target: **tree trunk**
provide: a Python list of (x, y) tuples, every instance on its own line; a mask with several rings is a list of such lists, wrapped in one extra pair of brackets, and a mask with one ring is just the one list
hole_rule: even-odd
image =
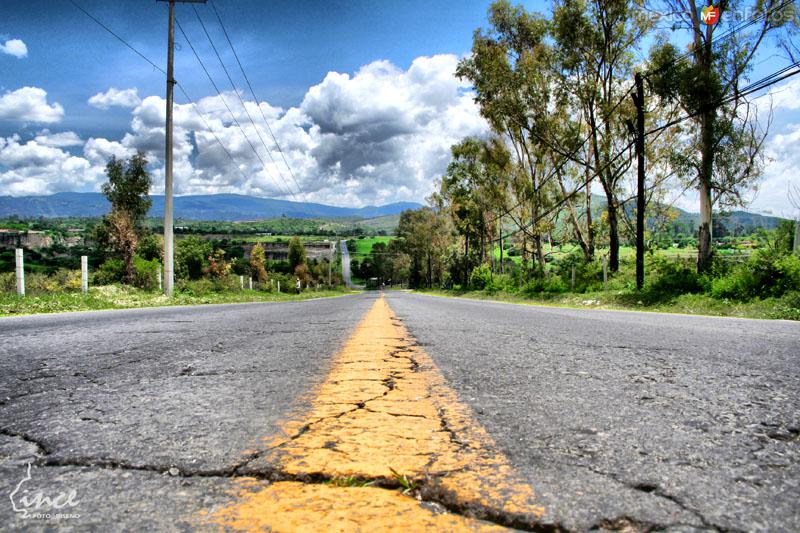
[(585, 209), (586, 213), (587, 233), (587, 261), (593, 260), (595, 252), (595, 234), (592, 219), (592, 208), (591, 203), (592, 199), (591, 186), (592, 178), (589, 166), (587, 164), (585, 171), (585, 184), (586, 204)]
[(619, 269), (619, 250), (620, 246), (618, 230), (617, 210), (614, 201), (613, 195), (607, 189), (606, 193), (607, 199), (607, 210), (609, 229), (609, 270), (616, 273)]
[(712, 246), (712, 211), (711, 186), (713, 170), (714, 148), (714, 110), (702, 114), (701, 125), (701, 165), (698, 182), (698, 188), (700, 200), (700, 224), (698, 236), (698, 249), (697, 268), (698, 272), (707, 272), (711, 266), (713, 253)]
[(427, 267), (428, 275), (428, 289), (432, 288), (432, 255), (429, 251), (427, 260), (428, 264), (428, 269)]
[[(500, 270), (501, 274), (504, 274), (504, 263), (503, 258), (504, 247), (502, 227), (502, 215), (499, 215), (498, 220), (498, 229), (500, 249)], [(795, 248), (797, 251), (797, 238), (795, 244)], [(798, 228), (800, 229), (800, 224), (798, 224)]]

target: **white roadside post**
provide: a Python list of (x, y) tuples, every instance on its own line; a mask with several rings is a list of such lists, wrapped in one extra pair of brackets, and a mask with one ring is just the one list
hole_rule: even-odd
[(573, 291), (575, 287), (576, 275), (576, 270), (575, 265), (572, 265), (571, 270), (571, 288)]
[(240, 280), (240, 289), (243, 290), (244, 290), (244, 276), (242, 275), (239, 276)]
[(607, 258), (605, 255), (603, 258), (603, 273), (604, 291), (608, 291), (608, 286), (607, 265)]
[(252, 290), (253, 288), (253, 281), (252, 277), (249, 277), (249, 289)]
[(157, 271), (157, 280), (159, 293), (163, 290), (163, 280), (162, 276), (163, 276), (161, 268)]
[(280, 293), (280, 282), (278, 279), (277, 284), (277, 292)]
[(17, 294), (20, 296), (25, 296), (24, 264), (23, 249), (19, 248), (15, 249), (16, 269), (16, 284)]
[(88, 292), (88, 256), (81, 256), (81, 284), (83, 294)]

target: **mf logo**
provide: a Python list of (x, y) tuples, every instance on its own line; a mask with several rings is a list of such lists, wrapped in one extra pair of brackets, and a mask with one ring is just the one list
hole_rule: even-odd
[(704, 6), (700, 11), (700, 19), (702, 23), (706, 25), (711, 26), (718, 22), (720, 14), (719, 8), (712, 5)]

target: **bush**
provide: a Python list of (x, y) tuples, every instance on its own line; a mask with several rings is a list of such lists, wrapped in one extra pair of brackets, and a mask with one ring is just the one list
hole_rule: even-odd
[(126, 268), (124, 262), (121, 260), (116, 258), (112, 258), (105, 261), (93, 275), (92, 280), (92, 285), (109, 285), (122, 282), (126, 273)]
[(158, 259), (148, 260), (138, 255), (134, 257), (134, 286), (147, 290), (156, 290), (158, 287), (158, 276), (161, 269), (161, 265)]
[(654, 256), (650, 263), (651, 271), (644, 288), (645, 296), (652, 300), (663, 300), (682, 294), (703, 292), (703, 284), (694, 267), (682, 262)]
[(752, 255), (748, 261), (735, 267), (728, 275), (713, 280), (711, 284), (711, 295), (716, 298), (728, 298), (738, 300), (747, 300), (753, 298), (779, 297), (790, 291), (795, 290), (800, 286), (800, 258), (790, 254), (775, 254), (773, 250), (759, 250)]
[(469, 284), (471, 289), (476, 290), (483, 290), (491, 285), (493, 275), (490, 266), (487, 264), (483, 264), (473, 269), (469, 277)]
[(183, 239), (178, 240), (175, 247), (175, 273), (177, 277), (193, 280), (200, 279), (203, 275), (203, 271), (206, 265), (207, 257), (211, 255), (212, 251), (211, 243), (198, 236), (190, 236)]
[(540, 293), (563, 293), (568, 291), (568, 285), (559, 276), (553, 275), (548, 276), (538, 276), (531, 280), (530, 280), (522, 287), (521, 292), (530, 296)]

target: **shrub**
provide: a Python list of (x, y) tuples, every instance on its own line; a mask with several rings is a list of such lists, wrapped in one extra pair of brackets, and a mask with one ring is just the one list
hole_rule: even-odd
[(134, 257), (134, 286), (147, 290), (156, 290), (158, 287), (158, 274), (161, 269), (161, 265), (158, 259), (148, 260), (138, 255)]
[(122, 282), (126, 273), (126, 268), (124, 263), (122, 260), (115, 258), (107, 259), (92, 276), (92, 285), (107, 285)]
[(689, 293), (698, 293), (703, 292), (703, 286), (694, 267), (682, 262), (658, 257), (654, 257), (650, 263), (651, 272), (647, 279), (645, 290), (650, 296), (659, 299)]
[(178, 240), (175, 247), (175, 270), (176, 276), (180, 278), (195, 279), (201, 278), (203, 274), (203, 270), (206, 265), (206, 259), (212, 252), (212, 248), (211, 243), (198, 236), (191, 236)]
[(530, 280), (522, 287), (521, 291), (527, 295), (531, 296), (540, 293), (563, 293), (568, 291), (568, 285), (559, 276), (553, 275), (548, 276), (538, 276)]
[(746, 263), (736, 266), (728, 275), (713, 280), (711, 284), (711, 295), (716, 298), (727, 298), (739, 300), (745, 300), (753, 298), (779, 297), (788, 292), (800, 288), (800, 258), (790, 254), (777, 254), (772, 250), (759, 250), (754, 253)]
[(490, 266), (487, 264), (483, 264), (473, 269), (469, 277), (469, 284), (471, 289), (476, 290), (483, 290), (491, 285), (493, 275)]

